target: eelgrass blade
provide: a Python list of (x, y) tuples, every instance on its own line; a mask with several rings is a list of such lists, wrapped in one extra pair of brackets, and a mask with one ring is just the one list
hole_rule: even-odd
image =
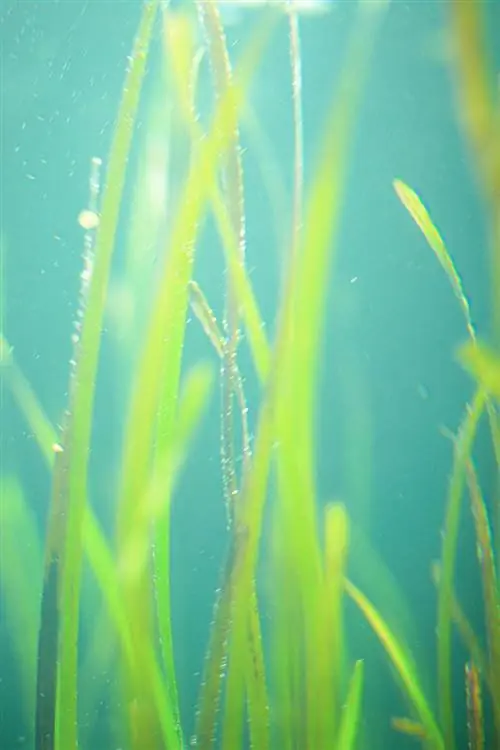
[[(232, 591), (232, 602), (231, 643), (226, 696), (227, 700), (223, 726), (222, 745), (224, 750), (240, 749), (242, 740), (242, 719), (244, 707), (239, 686), (247, 668), (248, 630), (252, 608), (255, 612), (254, 587), (254, 578), (262, 528), (262, 519), (266, 497), (273, 445), (273, 422), (270, 402), (265, 400), (260, 413), (256, 436), (254, 457), (242, 491), (242, 513), (239, 528), (243, 538), (235, 547), (235, 559), (231, 571), (230, 587)], [(233, 699), (231, 689), (232, 681), (238, 689)]]
[(20, 484), (15, 477), (0, 475), (0, 596), (2, 603), (2, 620), (5, 626), (7, 636), (12, 644), (19, 672), (21, 712), (25, 722), (24, 734), (32, 741), (35, 707), (35, 697), (34, 690), (36, 670), (37, 635), (39, 624), (39, 605), (42, 579), (42, 565), (43, 557), (40, 537), (35, 516), (27, 502)]
[(329, 692), (330, 708), (332, 719), (332, 734), (336, 735), (338, 726), (342, 680), (344, 668), (343, 660), (344, 656), (343, 621), (343, 606), (344, 578), (347, 560), (349, 537), (349, 529), (348, 518), (345, 506), (339, 503), (333, 503), (326, 507), (325, 516), (325, 589), (326, 615), (328, 626), (329, 647), (327, 651), (329, 661), (328, 668), (331, 675), (331, 683)]
[(32, 388), (15, 360), (12, 348), (7, 340), (0, 331), (0, 376), (7, 384), (17, 404), (24, 416), (29, 426), (47, 464), (52, 467), (54, 456), (54, 447), (57, 443), (58, 437), (56, 430), (51, 425)]
[(489, 672), (491, 684), (491, 694), (496, 730), (496, 743), (500, 745), (500, 598), (489, 521), (477, 474), (473, 462), (469, 460), (467, 466), (467, 476), (472, 509), (475, 525), (477, 550), (482, 576), (485, 619), (489, 656)]
[(83, 549), (82, 532), (85, 514), (88, 458), (96, 376), (105, 299), (128, 154), (144, 71), (149, 40), (156, 12), (156, 2), (145, 6), (129, 67), (119, 116), (110, 155), (107, 183), (103, 198), (101, 221), (96, 241), (95, 254), (73, 381), (72, 399), (69, 405), (69, 422), (63, 439), (65, 452), (57, 454), (54, 470), (53, 502), (47, 538), (46, 557), (39, 641), (39, 659), (37, 693), (36, 750), (52, 750), (56, 747), (66, 750), (78, 750), (77, 687), (77, 663), (80, 579)]
[(78, 747), (77, 732), (77, 675), (78, 603), (82, 553), (82, 532), (85, 512), (88, 460), (95, 384), (104, 307), (116, 231), (121, 204), (127, 162), (146, 64), (147, 54), (157, 8), (156, 1), (145, 5), (131, 57), (110, 155), (106, 184), (103, 196), (101, 221), (96, 241), (95, 256), (87, 308), (83, 319), (79, 367), (75, 375), (75, 390), (73, 408), (72, 431), (68, 447), (70, 452), (69, 483), (69, 508), (61, 586), (62, 617), (58, 701), (58, 746), (66, 750)]
[(268, 579), (271, 592), (272, 609), (270, 622), (271, 626), (270, 636), (272, 688), (273, 724), (273, 742), (283, 750), (295, 750), (304, 746), (305, 738), (303, 712), (296, 710), (301, 701), (301, 677), (302, 655), (301, 620), (300, 611), (292, 579), (294, 572), (289, 559), (290, 551), (282, 525), (278, 506), (275, 502), (273, 509), (271, 548), (271, 571)]
[[(455, 266), (452, 258), (440, 234), (429, 213), (416, 193), (401, 180), (394, 180), (394, 187), (401, 201), (419, 227), (442, 267), (446, 275), (461, 309), (470, 341), (459, 351), (459, 356), (467, 369), (477, 376), (481, 374), (486, 377), (486, 382), (497, 382), (492, 374), (494, 364), (491, 353), (484, 347), (477, 344), (476, 332), (471, 319), (469, 303), (465, 294), (460, 276)], [(486, 406), (488, 414), (491, 435), (496, 463), (500, 467), (500, 426), (498, 414), (493, 405), (489, 400)], [(470, 10), (465, 10), (466, 16)], [(497, 544), (500, 545), (500, 537)], [(473, 15), (477, 14), (474, 9)]]
[[(105, 596), (110, 616), (118, 632), (127, 666), (133, 671), (138, 668), (150, 684), (150, 694), (159, 723), (163, 745), (169, 748), (181, 747), (179, 719), (175, 704), (172, 698), (172, 687), (164, 678), (159, 668), (152, 640), (144, 637), (140, 645), (133, 641), (133, 624), (120, 595), (120, 585), (124, 578), (132, 582), (142, 577), (149, 558), (147, 545), (149, 522), (158, 522), (162, 516), (168, 513), (171, 488), (178, 474), (194, 431), (199, 422), (210, 392), (212, 373), (210, 368), (199, 366), (189, 372), (180, 398), (176, 427), (176, 441), (159, 458), (155, 471), (151, 474), (145, 497), (139, 500), (141, 511), (136, 520), (138, 527), (134, 536), (129, 538), (129, 544), (123, 551), (123, 556), (118, 562), (118, 569), (121, 574), (121, 582), (110, 552), (95, 527), (95, 522), (88, 515), (86, 524), (87, 548), (90, 562)], [(134, 723), (139, 719), (136, 706), (134, 714)], [(141, 735), (135, 738), (140, 747)]]
[(475, 438), (478, 424), (487, 402), (487, 394), (480, 387), (476, 392), (472, 403), (468, 409), (455, 440), (453, 467), (449, 483), (446, 514), (442, 539), (441, 568), (438, 602), (437, 644), (438, 650), (438, 690), (441, 724), (443, 731), (447, 750), (452, 750), (455, 746), (452, 699), (451, 654), (451, 627), (453, 611), (453, 581), (461, 513), (462, 499), (466, 478), (466, 470)]
[[(150, 357), (157, 356), (157, 363), (150, 362), (150, 367), (166, 367), (166, 375), (163, 389), (159, 391), (159, 400), (156, 406), (157, 416), (156, 426), (151, 421), (148, 430), (148, 439), (152, 440), (151, 428), (156, 431), (157, 443), (153, 453), (154, 472), (165, 480), (163, 488), (159, 484), (159, 494), (163, 494), (166, 511), (160, 515), (148, 518), (149, 509), (143, 514), (145, 526), (143, 530), (142, 544), (146, 552), (150, 543), (147, 524), (152, 522), (154, 533), (154, 554), (153, 558), (155, 589), (155, 600), (162, 655), (168, 689), (177, 727), (177, 746), (182, 742), (171, 621), (170, 580), (170, 514), (171, 486), (168, 482), (168, 472), (161, 466), (162, 454), (168, 454), (171, 444), (175, 442), (173, 427), (178, 393), (186, 307), (183, 284), (190, 281), (195, 240), (187, 240), (183, 253), (176, 249), (177, 257), (166, 270), (175, 275), (179, 272), (179, 289), (181, 293), (177, 303), (178, 315), (172, 314), (168, 323), (169, 310), (165, 307), (165, 332), (173, 337), (173, 346), (163, 360), (159, 359), (162, 349), (160, 341), (156, 341), (157, 355), (153, 354), (153, 340), (151, 339)], [(177, 21), (174, 35), (170, 35), (167, 58), (177, 75), (176, 85), (177, 101), (188, 117), (193, 110), (193, 102), (200, 57), (195, 51), (194, 25), (183, 13), (174, 15)], [(137, 593), (141, 588), (147, 598), (147, 569), (143, 566), (143, 578), (137, 581)], [(158, 294), (170, 294), (167, 277), (165, 276)], [(168, 5), (163, 7), (163, 20), (171, 17)], [(137, 403), (140, 404), (140, 390), (143, 386), (139, 379), (136, 393)], [(147, 377), (144, 370), (145, 384), (148, 388)], [(131, 422), (130, 430), (136, 429)], [(171, 241), (176, 241), (174, 233)], [(142, 626), (138, 623), (138, 633)], [(195, 235), (198, 228), (195, 222)]]
[(470, 314), (469, 304), (463, 289), (462, 282), (440, 233), (418, 195), (407, 185), (402, 180), (396, 179), (393, 183), (397, 195), (423, 234), (445, 272), (463, 313), (467, 329), (471, 339), (475, 341), (475, 333)]
[(291, 579), (297, 587), (295, 594), (300, 602), (304, 642), (305, 678), (306, 747), (325, 747), (331, 736), (331, 707), (328, 702), (332, 675), (328, 673), (327, 634), (324, 614), (322, 565), (316, 515), (316, 494), (314, 476), (313, 418), (316, 412), (315, 383), (319, 364), (320, 340), (326, 293), (335, 250), (335, 238), (340, 212), (341, 198), (354, 117), (374, 38), (374, 21), (378, 21), (379, 5), (361, 4), (361, 14), (350, 42), (348, 57), (341, 81), (339, 98), (329, 112), (319, 154), (321, 160), (314, 175), (309, 198), (306, 204), (300, 249), (290, 271), (285, 293), (276, 348), (276, 368), (278, 372), (279, 391), (276, 395), (276, 436), (278, 451), (281, 515), (284, 533), (289, 539), (293, 575)]
[(350, 565), (351, 577), (356, 579), (360, 588), (377, 607), (384, 607), (384, 618), (400, 642), (407, 647), (416, 643), (418, 637), (408, 601), (402, 588), (391, 570), (363, 528), (355, 524), (351, 518), (349, 522), (350, 529), (349, 533), (350, 541)]
[(234, 549), (229, 555), (222, 577), (223, 585), (220, 590), (214, 608), (214, 617), (210, 627), (210, 635), (205, 666), (197, 706), (194, 737), (191, 743), (203, 750), (207, 750), (215, 745), (216, 739), (217, 719), (219, 708), (222, 677), (222, 668), (227, 652), (227, 641), (231, 620), (232, 592), (229, 583)]
[(484, 750), (485, 743), (483, 719), (483, 710), (480, 677), (477, 668), (473, 662), (468, 662), (465, 667), (465, 682), (466, 694), (467, 716), (467, 722), (469, 742), (469, 750)]
[[(253, 606), (250, 607), (248, 629), (249, 648), (247, 654), (247, 664), (245, 668), (246, 684), (248, 703), (248, 718), (251, 747), (266, 750), (269, 744), (269, 727), (267, 694), (261, 634), (256, 594), (254, 589), (252, 596), (254, 600)], [(215, 317), (203, 293), (198, 285), (193, 280), (190, 284), (191, 300), (191, 306), (198, 318), (220, 357), (224, 357), (224, 342)], [(236, 363), (236, 385), (241, 417), (243, 454), (245, 462), (245, 471), (249, 471), (251, 454), (246, 402), (241, 374)], [(223, 656), (219, 655), (222, 663)]]
[[(170, 445), (173, 440), (186, 315), (194, 253), (194, 245), (212, 184), (215, 180), (220, 163), (231, 142), (239, 113), (258, 59), (260, 45), (266, 40), (262, 35), (244, 54), (240, 73), (218, 102), (209, 134), (204, 140), (194, 144), (193, 157), (172, 230), (168, 255), (158, 289), (135, 384), (128, 425), (123, 464), (122, 493), (118, 517), (120, 547), (125, 550), (134, 531), (136, 515), (138, 511), (136, 499), (142, 496), (146, 484), (155, 440), (159, 448)], [(165, 632), (170, 625), (165, 616), (168, 606), (168, 583), (164, 572), (168, 571), (169, 517), (167, 513), (156, 530), (156, 547), (155, 556), (157, 599), (160, 616), (160, 631)], [(147, 580), (125, 582), (125, 594), (130, 610), (134, 612), (134, 631), (137, 639), (144, 638), (143, 631), (150, 632), (152, 617)], [(139, 712), (143, 712), (144, 732), (148, 732), (146, 703), (143, 699)], [(143, 680), (141, 685), (147, 697), (147, 686)], [(137, 673), (133, 679), (141, 677)]]
[[(221, 361), (221, 463), (223, 484), (229, 524), (234, 518), (234, 505), (238, 498), (238, 481), (235, 458), (233, 397), (236, 391), (237, 350), (239, 341), (239, 309), (231, 275), (227, 274), (224, 327), (226, 334), (223, 357)], [(225, 202), (227, 206), (233, 234), (237, 238), (239, 263), (244, 267), (245, 259), (245, 221), (243, 171), (238, 119), (236, 122), (232, 140), (221, 166)], [(220, 99), (231, 84), (232, 72), (223, 25), (216, 0), (197, 0), (198, 14), (205, 33), (213, 75), (216, 99)]]
[[(225, 570), (221, 595), (216, 606), (215, 619), (212, 628), (208, 658), (196, 722), (196, 737), (200, 747), (210, 746), (215, 737), (215, 724), (218, 707), (221, 678), (221, 664), (224, 656), (232, 601), (232, 595), (229, 582), (232, 576), (232, 562), (237, 552), (233, 550), (230, 555)], [(258, 59), (258, 52), (270, 29), (266, 27), (264, 36), (256, 39), (255, 46), (251, 46), (251, 60), (246, 60), (246, 69), (242, 64), (242, 70), (246, 70), (245, 77), (248, 78)], [(187, 119), (187, 124), (193, 136), (193, 143), (200, 141), (201, 132), (189, 106), (184, 106), (183, 111)], [(244, 418), (242, 422), (243, 430), (246, 430), (246, 408), (242, 389), (239, 398)], [(217, 189), (217, 181), (214, 176), (211, 181), (207, 181), (211, 197)], [(182, 83), (182, 63), (173, 66), (177, 72), (177, 84)], [(230, 87), (226, 86), (217, 104), (218, 109), (230, 91)], [(233, 377), (237, 393), (239, 378), (237, 367), (233, 367)], [(172, 29), (170, 29), (169, 38), (170, 48), (176, 40), (172, 36)], [(254, 639), (252, 643), (254, 647), (259, 647), (259, 639)], [(231, 222), (228, 218), (231, 237), (233, 232)], [(174, 26), (173, 30), (182, 32), (182, 28)], [(226, 341), (223, 348), (225, 357), (227, 346)], [(244, 434), (244, 447), (248, 439)], [(240, 261), (237, 264), (244, 274)], [(235, 120), (232, 134), (237, 125)], [(217, 136), (217, 128), (213, 129)], [(239, 541), (238, 535), (234, 543)], [(196, 301), (200, 301), (199, 294)], [(233, 111), (233, 115), (238, 113)]]
[[(439, 231), (421, 200), (415, 192), (401, 180), (394, 180), (394, 187), (401, 201), (419, 227), (442, 267), (448, 279), (462, 311), (466, 327), (471, 341), (463, 347), (461, 354), (466, 362), (476, 362), (482, 373), (492, 363), (490, 355), (483, 347), (476, 349), (476, 333), (471, 319), (469, 304), (463, 288), (461, 279)], [(498, 434), (498, 419), (489, 405), (488, 407), (492, 437), (497, 463), (500, 463), (500, 438)]]
[[(232, 617), (229, 646), (227, 658), (228, 669), (226, 686), (224, 720), (222, 730), (222, 750), (242, 747), (244, 719), (245, 697), (247, 700), (250, 747), (256, 750), (269, 750), (269, 715), (267, 690), (257, 598), (253, 575), (246, 590), (249, 600), (242, 600), (241, 587), (245, 584), (244, 572), (236, 565), (232, 571)], [(238, 558), (244, 557), (246, 540), (238, 546)], [(247, 619), (245, 632), (244, 617)]]
[(401, 681), (409, 700), (415, 711), (420, 723), (424, 729), (428, 746), (434, 750), (445, 750), (446, 745), (428, 702), (421, 688), (414, 663), (387, 625), (380, 614), (371, 603), (353, 583), (346, 579), (345, 583), (346, 591), (359, 608), (374, 631), (387, 653)]
[(269, 705), (267, 686), (267, 678), (264, 659), (261, 627), (255, 582), (251, 595), (253, 599), (249, 606), (248, 627), (248, 636), (249, 647), (247, 651), (247, 660), (245, 668), (245, 676), (247, 695), (247, 705), (250, 746), (254, 750), (268, 750), (270, 746)]
[(356, 746), (359, 727), (361, 720), (361, 713), (364, 671), (363, 661), (358, 660), (355, 665), (349, 684), (346, 702), (341, 712), (338, 737), (335, 746), (336, 750), (353, 750)]

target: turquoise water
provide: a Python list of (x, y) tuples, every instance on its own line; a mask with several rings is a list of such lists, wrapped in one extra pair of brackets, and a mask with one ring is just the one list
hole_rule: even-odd
[[(330, 283), (323, 348), (317, 466), (320, 502), (342, 497), (361, 536), (353, 541), (352, 572), (358, 583), (375, 596), (369, 572), (361, 565), (365, 534), (406, 592), (413, 619), (415, 656), (426, 672), (433, 700), (436, 606), (429, 566), (439, 555), (452, 448), (441, 428), (457, 429), (473, 387), (453, 358), (454, 348), (467, 337), (461, 314), (441, 268), (393, 192), (392, 181), (397, 176), (412, 186), (430, 207), (463, 279), (477, 329), (487, 335), (490, 317), (486, 219), (468, 146), (460, 121), (447, 27), (448, 3), (393, 1), (379, 35), (359, 113), (347, 185), (337, 261)], [(60, 425), (67, 401), (73, 327), (77, 314), (84, 234), (76, 219), (88, 202), (90, 160), (97, 155), (106, 163), (128, 55), (137, 26), (142, 3), (89, 0), (6, 2), (1, 7), (1, 141), (2, 330), (53, 425)], [(161, 238), (175, 211), (189, 152), (175, 113), (164, 100), (157, 77), (160, 66), (160, 31), (157, 27), (132, 155), (103, 340), (90, 468), (91, 500), (105, 528), (111, 532), (121, 435), (133, 361), (126, 348), (137, 344), (136, 325), (147, 305), (162, 247)], [(173, 625), (180, 699), (187, 736), (192, 730), (197, 691), (221, 566), (228, 544), (220, 469), (219, 403), (216, 389), (177, 489), (173, 511)], [(253, 84), (251, 102), (267, 152), (251, 127), (242, 130), (247, 226), (247, 263), (265, 320), (272, 332), (278, 290), (285, 270), (292, 187), (293, 138), (287, 22), (284, 16)], [(334, 1), (324, 14), (301, 17), (305, 174), (308, 187), (323, 121), (337, 82), (356, 3)], [(357, 612), (347, 609), (352, 655), (366, 660), (365, 747), (413, 747), (415, 741), (389, 732), (389, 718), (407, 710), (381, 649)], [(6, 387), (2, 384), (0, 439), (1, 475), (18, 477), (42, 538), (50, 497), (50, 479), (31, 434)], [(5, 596), (0, 603), (0, 748), (33, 747), (21, 692), (21, 681)], [(158, 231), (146, 239), (136, 269), (127, 278), (128, 229), (134, 206), (133, 180), (147, 164), (159, 170), (151, 185), (150, 215), (159, 216)], [(84, 747), (116, 748), (108, 718), (110, 670), (104, 666), (94, 674), (81, 671), (101, 692), (98, 700), (81, 704)], [(224, 270), (215, 228), (208, 222), (201, 236), (195, 275), (219, 318), (223, 310)], [(471, 523), (462, 533), (456, 588), (475, 625), (481, 630), (480, 593)], [(223, 9), (230, 51), (235, 60), (263, 10)], [(486, 433), (478, 436), (478, 467), (486, 497), (493, 503), (495, 468)], [(185, 364), (215, 356), (195, 318), (188, 323)], [(255, 427), (258, 391), (248, 353), (242, 346), (241, 367), (245, 376), (251, 429)], [(207, 61), (201, 62), (198, 101), (202, 122), (213, 100)], [(82, 627), (82, 665), (93, 638), (88, 621)], [(457, 707), (464, 708), (462, 673), (456, 670)], [(500, 29), (496, 3), (489, 4), (490, 28)], [(95, 600), (94, 582), (88, 573), (83, 585), (91, 603)], [(19, 566), (32, 554), (18, 539)], [(130, 294), (138, 294), (138, 308), (131, 307)], [(465, 659), (457, 646), (457, 666)]]

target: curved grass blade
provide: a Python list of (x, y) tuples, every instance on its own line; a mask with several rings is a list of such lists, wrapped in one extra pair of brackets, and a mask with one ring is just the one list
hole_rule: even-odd
[(45, 460), (51, 467), (53, 463), (54, 448), (58, 443), (58, 436), (56, 430), (52, 426), (31, 387), (14, 359), (13, 350), (4, 336), (0, 332), (0, 376), (5, 380), (10, 390), (37, 442)]
[(424, 730), (429, 747), (435, 750), (445, 750), (445, 743), (427, 700), (421, 688), (413, 661), (388, 627), (379, 613), (357, 587), (346, 579), (345, 584), (347, 594), (351, 597), (361, 611), (379, 639), (387, 653), (401, 680), (411, 704), (415, 711)]
[(408, 211), (416, 224), (420, 229), (446, 274), (463, 313), (467, 329), (471, 339), (475, 341), (475, 331), (471, 320), (469, 304), (463, 290), (462, 282), (440, 234), (423, 203), (415, 192), (401, 180), (397, 179), (393, 181), (394, 188), (400, 200)]
[[(487, 353), (476, 352), (476, 346), (477, 342), (475, 329), (472, 323), (469, 304), (463, 289), (462, 282), (444, 242), (438, 230), (424, 205), (418, 196), (410, 187), (400, 180), (395, 180), (393, 184), (399, 198), (421, 230), (430, 246), (445, 272), (463, 314), (466, 328), (470, 338), (470, 343), (464, 347), (463, 356), (471, 358), (475, 357), (481, 359), (487, 356)], [(494, 451), (497, 464), (500, 466), (500, 429), (498, 416), (492, 405), (488, 403), (487, 408)]]

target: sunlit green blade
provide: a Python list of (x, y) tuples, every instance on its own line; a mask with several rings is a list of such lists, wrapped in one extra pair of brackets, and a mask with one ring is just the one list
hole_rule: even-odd
[(272, 603), (271, 616), (270, 647), (272, 655), (271, 663), (273, 724), (273, 742), (283, 750), (294, 750), (303, 746), (305, 741), (305, 719), (303, 711), (297, 710), (297, 706), (301, 705), (302, 696), (301, 692), (302, 638), (302, 625), (300, 613), (300, 603), (296, 594), (296, 586), (293, 580), (294, 571), (290, 559), (290, 547), (282, 526), (279, 507), (274, 503), (273, 511), (271, 549), (271, 570), (267, 577), (269, 589), (268, 596)]
[(247, 704), (250, 744), (252, 748), (266, 750), (270, 747), (269, 704), (267, 685), (267, 678), (264, 659), (261, 626), (260, 622), (257, 595), (254, 581), (252, 595), (253, 601), (249, 605), (248, 628), (248, 639), (249, 647), (246, 653), (245, 675), (247, 694)]
[(149, 569), (150, 535), (149, 531), (151, 524), (160, 524), (170, 512), (170, 505), (174, 484), (184, 463), (189, 444), (205, 410), (212, 390), (213, 378), (213, 369), (205, 364), (200, 364), (188, 372), (179, 397), (178, 411), (176, 418), (175, 439), (158, 451), (153, 469), (150, 473), (146, 486), (145, 495), (138, 504), (134, 530), (129, 534), (128, 541), (122, 552), (122, 560), (120, 566), (121, 574), (128, 582), (139, 581), (148, 574)]
[[(194, 245), (207, 200), (220, 163), (233, 135), (237, 117), (259, 55), (261, 41), (256, 46), (252, 43), (244, 55), (240, 75), (235, 78), (236, 84), (227, 90), (218, 103), (210, 132), (204, 140), (195, 144), (191, 165), (172, 230), (168, 253), (146, 336), (143, 354), (140, 360), (129, 417), (123, 463), (122, 493), (118, 515), (119, 541), (121, 550), (126, 550), (130, 539), (134, 534), (138, 510), (136, 497), (142, 497), (146, 485), (154, 442), (159, 452), (173, 441), (186, 314), (194, 253)], [(169, 617), (165, 615), (169, 606), (168, 581), (169, 517), (167, 513), (157, 529), (155, 557), (157, 598), (161, 632), (167, 632), (170, 626)], [(137, 641), (150, 631), (152, 617), (148, 581), (144, 577), (139, 581), (124, 581), (124, 592), (129, 608), (134, 614), (134, 630)], [(145, 703), (136, 714), (143, 712), (146, 724), (147, 707)], [(147, 685), (143, 679), (142, 686), (147, 696)], [(168, 669), (171, 661), (168, 657), (166, 663)], [(144, 724), (144, 732), (149, 731)]]
[(360, 588), (378, 608), (384, 607), (384, 618), (401, 643), (407, 647), (418, 642), (418, 634), (415, 627), (407, 594), (402, 588), (393, 572), (385, 561), (382, 555), (375, 547), (368, 534), (351, 520), (350, 525), (350, 551), (349, 568), (352, 576), (357, 581)]
[(393, 184), (399, 198), (410, 214), (417, 225), (420, 229), (444, 270), (462, 310), (468, 331), (472, 339), (476, 338), (470, 315), (469, 305), (463, 289), (462, 282), (444, 242), (440, 234), (423, 203), (415, 192), (401, 180), (396, 179)]
[(335, 747), (339, 750), (353, 750), (356, 746), (358, 731), (361, 720), (361, 713), (363, 682), (364, 668), (362, 660), (358, 660), (355, 665), (353, 673), (350, 680), (346, 702), (343, 708), (340, 720), (340, 725), (338, 737)]
[[(234, 396), (236, 392), (240, 312), (231, 274), (226, 274), (224, 325), (226, 335), (221, 366), (221, 463), (223, 487), (229, 524), (234, 519), (240, 484), (236, 464), (234, 430)], [(239, 265), (244, 269), (246, 248), (243, 170), (238, 117), (235, 122), (233, 136), (224, 160), (220, 163), (224, 200), (227, 208), (233, 235), (237, 242), (237, 256)], [(207, 48), (213, 76), (216, 101), (232, 85), (232, 71), (224, 28), (216, 0), (197, 0), (196, 4), (201, 26), (205, 33)]]
[(13, 351), (7, 341), (0, 333), (0, 349), (3, 354), (0, 358), (0, 375), (7, 383), (19, 408), (23, 414), (48, 465), (52, 467), (54, 456), (54, 448), (57, 444), (58, 436), (56, 431), (50, 423), (33, 390), (15, 361)]
[(289, 540), (292, 571), (291, 580), (296, 587), (303, 621), (305, 672), (305, 689), (306, 743), (308, 747), (323, 747), (327, 744), (331, 727), (331, 706), (328, 699), (332, 677), (328, 669), (328, 644), (323, 597), (323, 576), (316, 513), (313, 424), (317, 406), (315, 388), (320, 356), (320, 347), (325, 298), (336, 247), (335, 237), (339, 219), (343, 186), (354, 116), (363, 79), (366, 72), (374, 38), (376, 11), (363, 4), (348, 50), (348, 57), (341, 81), (339, 99), (334, 102), (329, 112), (319, 151), (319, 157), (305, 211), (301, 247), (291, 268), (281, 318), (276, 351), (279, 390), (276, 394), (276, 435), (278, 450), (281, 514), (283, 532)]
[(233, 657), (228, 664), (227, 699), (223, 731), (223, 749), (241, 748), (242, 736), (242, 717), (244, 706), (241, 702), (241, 691), (236, 692), (234, 698), (231, 694), (231, 681), (238, 685), (240, 677), (244, 678), (247, 662), (245, 658), (248, 647), (248, 627), (251, 609), (255, 607), (254, 592), (254, 578), (262, 528), (262, 521), (267, 489), (273, 443), (273, 425), (269, 403), (263, 402), (258, 424), (253, 462), (243, 489), (241, 521), (238, 528), (242, 538), (235, 540), (235, 559), (231, 569), (230, 586), (233, 598), (231, 630), (231, 650)]
[(341, 705), (341, 698), (342, 680), (344, 668), (343, 607), (344, 575), (346, 566), (349, 540), (349, 528), (346, 507), (339, 503), (333, 503), (327, 506), (325, 513), (325, 590), (326, 616), (328, 625), (327, 629), (329, 640), (327, 655), (329, 661), (330, 683), (328, 690), (327, 699), (331, 707), (331, 735), (336, 736), (339, 723), (338, 713)]
[[(458, 301), (463, 314), (466, 327), (471, 341), (464, 348), (464, 355), (467, 360), (470, 352), (474, 352), (474, 356), (481, 356), (471, 345), (476, 344), (476, 333), (470, 315), (469, 303), (465, 295), (460, 277), (438, 229), (433, 222), (427, 210), (418, 196), (410, 187), (400, 180), (394, 180), (394, 187), (401, 201), (421, 230), (445, 272), (454, 293)], [(487, 407), (491, 436), (497, 464), (500, 465), (500, 428), (499, 419), (492, 405), (488, 403)]]
[[(245, 325), (249, 345), (252, 353), (255, 366), (261, 382), (266, 380), (270, 356), (269, 346), (266, 338), (264, 324), (249, 280), (241, 261), (239, 243), (232, 224), (229, 212), (221, 193), (217, 179), (209, 185), (211, 202), (226, 256), (226, 262), (230, 271), (235, 294), (238, 301), (239, 312)], [(190, 131), (194, 142), (200, 141), (204, 136), (198, 121), (194, 118), (190, 108), (186, 106), (183, 110), (186, 124)], [(169, 36), (182, 33), (182, 24), (175, 23), (169, 15), (168, 20), (169, 32)], [(254, 59), (258, 60), (259, 53), (257, 46), (261, 48), (265, 39), (261, 37), (256, 43)], [(269, 27), (273, 19), (269, 18), (264, 30), (263, 37), (267, 37), (271, 29)], [(182, 85), (182, 74), (176, 73), (181, 76), (177, 80), (178, 90)], [(181, 66), (174, 66), (174, 70)]]
[(394, 666), (410, 701), (413, 706), (421, 724), (423, 725), (428, 746), (434, 750), (445, 750), (445, 745), (441, 733), (420, 685), (416, 670), (412, 660), (406, 653), (379, 613), (357, 587), (346, 579), (345, 584), (347, 593), (351, 597), (362, 612), (384, 647)]
[[(231, 590), (226, 590), (232, 574), (230, 561), (226, 572), (221, 597), (218, 603), (211, 636), (209, 655), (199, 707), (196, 732), (197, 740), (201, 747), (208, 746), (212, 743), (215, 735), (215, 720), (218, 704), (221, 676), (221, 664), (225, 649), (225, 642), (227, 637), (228, 619), (231, 608)], [(166, 30), (176, 78), (177, 87), (181, 90), (186, 77), (187, 61), (183, 51), (186, 45), (182, 45), (178, 55), (175, 51), (180, 39), (185, 38), (185, 25), (182, 18), (173, 18), (166, 15)], [(241, 378), (236, 364), (232, 363), (231, 383), (227, 383), (225, 387), (235, 391), (239, 399), (242, 416), (243, 441), (244, 453), (249, 454), (249, 442), (246, 418), (246, 407)], [(216, 342), (220, 339), (214, 331), (214, 321), (211, 315), (207, 313), (207, 307), (196, 292), (197, 311)], [(190, 103), (186, 101), (182, 107), (195, 144), (200, 140), (201, 131), (192, 113)], [(258, 58), (258, 49), (268, 34), (266, 33), (250, 51), (254, 61), (249, 66), (248, 59), (246, 64), (250, 70)], [(224, 91), (219, 93), (219, 103), (225, 99), (230, 89), (225, 79)], [(252, 640), (253, 648), (261, 649), (260, 638), (256, 637)], [(209, 184), (210, 194), (217, 188), (217, 180), (213, 179)], [(223, 342), (222, 353), (226, 359), (227, 343)], [(253, 654), (258, 662), (263, 662), (261, 653)], [(241, 680), (236, 668), (233, 679)], [(262, 690), (254, 691), (257, 697), (261, 696)], [(228, 691), (228, 695), (233, 695), (235, 701), (237, 693)], [(227, 434), (226, 445), (231, 438)], [(229, 221), (231, 237), (233, 230)], [(236, 718), (235, 711), (230, 714)], [(191, 294), (194, 287), (191, 282)], [(230, 346), (236, 346), (234, 340)], [(242, 270), (241, 262), (237, 263)], [(210, 14), (208, 6), (205, 10)], [(256, 624), (255, 618), (251, 621)]]
[(68, 514), (64, 543), (64, 552), (60, 591), (61, 613), (61, 634), (60, 641), (57, 728), (57, 747), (63, 750), (78, 750), (77, 692), (79, 596), (83, 550), (83, 529), (87, 492), (87, 472), (96, 376), (106, 295), (130, 147), (146, 64), (147, 54), (157, 8), (157, 1), (145, 4), (130, 61), (109, 159), (106, 183), (103, 195), (100, 225), (97, 234), (94, 263), (87, 304), (82, 323), (80, 349), (75, 376), (70, 433), (67, 439), (70, 452)]

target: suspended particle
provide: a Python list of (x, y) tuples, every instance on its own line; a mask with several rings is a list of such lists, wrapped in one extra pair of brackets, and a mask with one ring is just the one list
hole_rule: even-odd
[(59, 443), (53, 443), (52, 446), (52, 451), (55, 453), (62, 453), (64, 449), (63, 448)]
[(78, 218), (78, 222), (81, 227), (86, 230), (89, 231), (97, 228), (99, 224), (99, 218), (98, 214), (94, 211), (87, 209), (80, 211)]

